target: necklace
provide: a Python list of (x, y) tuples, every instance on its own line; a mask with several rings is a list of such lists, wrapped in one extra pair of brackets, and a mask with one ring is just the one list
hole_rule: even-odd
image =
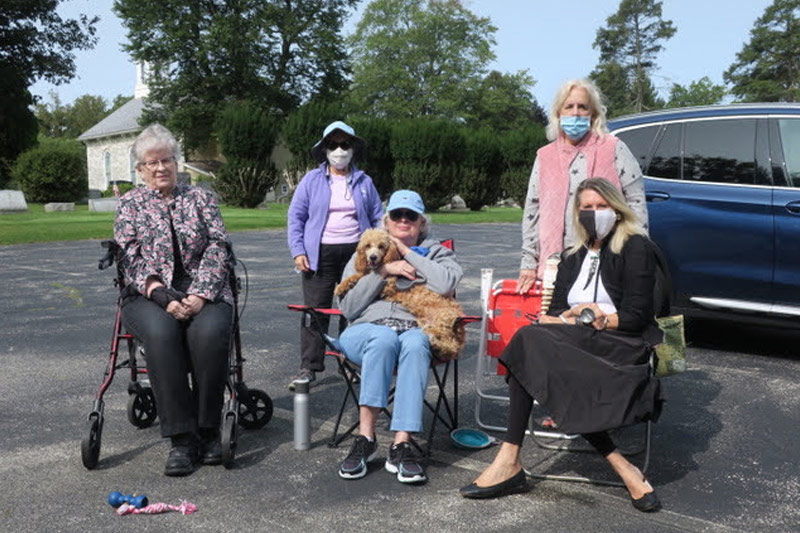
[(583, 290), (586, 290), (591, 282), (596, 273), (599, 262), (599, 253), (591, 257), (591, 262), (589, 271)]

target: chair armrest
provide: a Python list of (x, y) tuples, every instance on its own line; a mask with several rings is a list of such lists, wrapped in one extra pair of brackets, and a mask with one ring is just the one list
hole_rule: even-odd
[(333, 316), (341, 316), (341, 310), (337, 309), (321, 308), (314, 308), (310, 306), (293, 304), (286, 305), (289, 310), (298, 312), (311, 313)]

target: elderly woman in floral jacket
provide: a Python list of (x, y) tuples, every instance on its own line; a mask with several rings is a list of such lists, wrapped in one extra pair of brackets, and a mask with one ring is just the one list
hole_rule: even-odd
[[(233, 297), (229, 279), (229, 240), (215, 200), (207, 190), (177, 183), (178, 142), (162, 125), (153, 124), (140, 133), (133, 147), (137, 171), (145, 185), (132, 190), (120, 199), (114, 226), (115, 239), (122, 249), (121, 264), (124, 268), (126, 288), (122, 304), (122, 317), (125, 327), (144, 344), (149, 375), (159, 412), (162, 436), (171, 438), (171, 446), (164, 473), (169, 476), (191, 475), (197, 463), (218, 465), (222, 459), (219, 428), (227, 372), (229, 341), (232, 324)], [(191, 389), (186, 374), (191, 374)]]

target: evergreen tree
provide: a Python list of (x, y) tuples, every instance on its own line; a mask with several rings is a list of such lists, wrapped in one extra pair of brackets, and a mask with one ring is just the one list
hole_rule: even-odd
[[(598, 29), (593, 47), (600, 50), (600, 63), (595, 70), (596, 75), (605, 81), (608, 85), (601, 88), (612, 101), (626, 103), (634, 113), (661, 105), (650, 79), (650, 73), (656, 68), (655, 59), (657, 55), (663, 48), (663, 42), (672, 37), (676, 31), (671, 21), (662, 19), (662, 2), (657, 0), (621, 0), (617, 12), (606, 19), (606, 27)], [(616, 63), (621, 69), (628, 86), (626, 94), (611, 94), (608, 92), (619, 88), (616, 84), (611, 84), (603, 65), (612, 62)]]
[(771, 101), (800, 102), (800, 0), (775, 0), (756, 21), (750, 33), (750, 40), (736, 56), (736, 60), (722, 76), (731, 86), (731, 92), (743, 101)]
[(128, 29), (129, 44), (124, 47), (137, 60), (146, 61), (154, 67), (149, 83), (150, 95), (144, 121), (164, 120), (168, 127), (183, 134), (187, 148), (198, 146), (210, 137), (216, 115), (228, 101), (251, 101), (261, 108), (286, 114), (303, 101), (317, 95), (331, 95), (347, 89), (349, 70), (341, 29), (349, 10), (356, 5), (357, 0), (207, 0), (201, 2), (187, 2), (183, 0), (115, 0), (114, 9)]

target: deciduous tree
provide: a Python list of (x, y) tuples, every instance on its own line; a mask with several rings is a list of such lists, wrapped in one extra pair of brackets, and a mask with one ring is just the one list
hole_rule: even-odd
[(351, 38), (353, 71), (352, 97), (354, 104), (353, 108), (366, 115), (399, 118), (434, 116), (449, 118), (462, 118), (469, 94), (475, 91), (481, 83), (489, 63), (495, 57), (492, 48), (496, 29), (487, 18), (478, 17), (456, 0), (375, 0), (368, 5)]
[(724, 74), (724, 78), (731, 86), (731, 92), (743, 101), (776, 101), (795, 102), (800, 101), (800, 0), (775, 0), (756, 21), (750, 33), (750, 40), (736, 56), (736, 60)]
[(667, 104), (667, 107), (680, 107), (704, 105), (712, 105), (720, 103), (726, 94), (725, 86), (714, 84), (706, 75), (698, 80), (692, 82), (687, 86), (683, 86), (679, 84), (673, 84)]
[(215, 118), (226, 102), (247, 100), (270, 112), (277, 111), (284, 114), (312, 96), (334, 94), (345, 89), (348, 81), (348, 64), (341, 29), (346, 16), (358, 0), (209, 0), (190, 2), (183, 0), (115, 0), (114, 9), (128, 29), (129, 44), (124, 47), (137, 60), (148, 61), (153, 67), (148, 110), (143, 120), (164, 119), (168, 126), (183, 134), (187, 147), (192, 148), (209, 138)]
[(70, 80), (75, 74), (74, 50), (92, 48), (96, 42), (95, 34), (98, 18), (81, 15), (76, 19), (63, 19), (56, 10), (61, 0), (1, 0), (0, 5), (0, 87), (2, 96), (0, 104), (0, 186), (9, 179), (9, 166), (18, 154), (36, 142), (36, 120), (30, 108), (34, 101), (27, 89), (37, 80), (44, 79), (56, 85)]

